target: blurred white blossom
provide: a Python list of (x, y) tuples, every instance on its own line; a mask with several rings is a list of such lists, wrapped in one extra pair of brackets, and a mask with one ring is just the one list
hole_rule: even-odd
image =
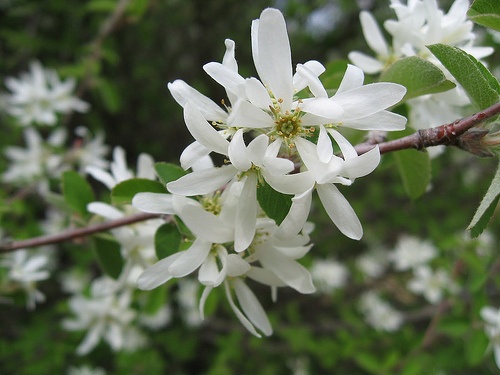
[(340, 262), (332, 259), (314, 259), (310, 269), (311, 274), (318, 292), (328, 294), (344, 287), (347, 281), (349, 274), (347, 267)]
[(423, 295), (426, 300), (433, 304), (439, 303), (443, 299), (445, 292), (454, 293), (458, 292), (458, 286), (450, 277), (448, 273), (443, 269), (433, 270), (427, 265), (420, 265), (413, 270), (413, 278), (408, 283), (408, 289), (414, 293)]
[(388, 251), (384, 249), (380, 248), (376, 248), (371, 250), (360, 255), (356, 260), (356, 264), (360, 271), (366, 276), (370, 278), (376, 278), (382, 275), (385, 271), (388, 265), (389, 261), (388, 255), (389, 255)]
[(498, 368), (500, 368), (500, 309), (490, 306), (484, 306), (480, 311), (481, 318), (485, 321), (484, 330), (486, 334), (490, 340), (490, 345), (493, 349), (494, 354), (495, 362)]
[(5, 85), (12, 92), (4, 97), (7, 112), (18, 119), (20, 125), (25, 126), (33, 124), (48, 125), (52, 126), (56, 124), (57, 120), (57, 114), (66, 114), (74, 111), (85, 112), (89, 109), (89, 105), (85, 102), (73, 95), (76, 83), (75, 79), (69, 78), (62, 82), (55, 70), (47, 69), (42, 66), (37, 60), (30, 64), (30, 71), (27, 73), (22, 73), (20, 78), (8, 77), (5, 81)]
[(99, 367), (92, 368), (92, 367), (85, 365), (83, 365), (78, 367), (72, 366), (69, 368), (66, 374), (69, 375), (106, 375), (106, 374), (105, 370)]
[(395, 270), (402, 271), (408, 270), (427, 263), (432, 259), (437, 256), (438, 252), (437, 250), (431, 242), (426, 240), (422, 240), (416, 237), (410, 236), (402, 236), (398, 241), (394, 250), (389, 255), (389, 259), (393, 262)]
[(397, 331), (403, 323), (403, 315), (380, 297), (375, 291), (369, 291), (362, 295), (360, 301), (360, 308), (364, 315), (366, 322), (371, 326), (377, 330), (392, 332)]

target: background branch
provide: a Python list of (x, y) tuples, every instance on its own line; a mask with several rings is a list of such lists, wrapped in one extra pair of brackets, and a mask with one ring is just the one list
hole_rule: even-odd
[(358, 144), (355, 148), (359, 155), (365, 153), (373, 148), (375, 144), (378, 144), (381, 154), (406, 149), (415, 149), (420, 150), (430, 146), (443, 145), (457, 145), (459, 138), (471, 128), (479, 124), (485, 120), (500, 114), (500, 102), (499, 102), (473, 115), (451, 123), (427, 129), (422, 129), (410, 135), (395, 140), (379, 143), (375, 143), (371, 140), (367, 142)]
[(134, 215), (82, 228), (72, 229), (58, 234), (42, 236), (24, 240), (8, 242), (8, 243), (0, 245), (0, 254), (5, 253), (24, 248), (29, 248), (53, 244), (76, 239), (115, 228), (158, 217), (161, 215), (146, 213), (140, 213)]

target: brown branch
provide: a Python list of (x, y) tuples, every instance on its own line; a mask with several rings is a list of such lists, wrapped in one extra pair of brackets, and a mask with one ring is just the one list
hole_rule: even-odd
[[(443, 125), (432, 128), (419, 130), (412, 134), (395, 140), (379, 143), (378, 144), (381, 154), (406, 149), (414, 149), (421, 150), (427, 147), (439, 145), (457, 145), (461, 136), (473, 127), (479, 124), (485, 120), (500, 114), (500, 102), (499, 102), (473, 115), (448, 124)], [(364, 143), (358, 144), (355, 148), (359, 155), (367, 152), (373, 148), (375, 144), (372, 140)]]
[(5, 253), (24, 248), (30, 248), (63, 242), (83, 237), (115, 228), (158, 217), (159, 215), (147, 213), (140, 213), (134, 215), (86, 227), (69, 230), (58, 234), (42, 236), (18, 241), (12, 241), (4, 244), (0, 244), (0, 254)]

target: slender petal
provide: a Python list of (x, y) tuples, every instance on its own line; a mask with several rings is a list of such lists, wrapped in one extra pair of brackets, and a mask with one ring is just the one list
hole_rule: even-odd
[(243, 311), (250, 321), (260, 330), (267, 336), (272, 335), (272, 328), (270, 323), (265, 312), (260, 303), (254, 294), (246, 284), (240, 279), (235, 279), (233, 284), (238, 301)]
[(176, 254), (182, 254), (172, 262), (168, 268), (170, 275), (178, 278), (186, 276), (196, 270), (206, 259), (208, 255), (211, 248), (212, 243), (210, 241), (204, 240), (197, 238), (193, 243), (188, 250)]
[(243, 188), (241, 193), (237, 211), (234, 239), (235, 252), (241, 252), (247, 249), (253, 240), (255, 233), (257, 215), (258, 207), (256, 191), (257, 177), (255, 173), (251, 173), (246, 176)]
[[(324, 66), (319, 62), (314, 60), (310, 60), (303, 64), (299, 64), (301, 65), (311, 72), (317, 77), (318, 77), (326, 70)], [(293, 77), (293, 86), (295, 91), (298, 92), (307, 87), (308, 83), (306, 79), (303, 78), (300, 74), (296, 73)]]
[(324, 98), (328, 97), (326, 90), (316, 74), (305, 66), (301, 64), (297, 64), (296, 71), (302, 78), (304, 80), (305, 80), (307, 85), (315, 97)]
[(213, 121), (222, 121), (227, 118), (227, 113), (213, 101), (190, 86), (182, 80), (176, 80), (173, 82), (168, 84), (168, 88), (176, 101), (180, 105), (184, 108), (188, 101), (192, 101), (202, 114), (206, 120)]
[(229, 145), (228, 152), (229, 157), (231, 162), (235, 168), (241, 171), (246, 171), (251, 168), (252, 164), (243, 137), (243, 129), (239, 129), (234, 135)]
[(236, 175), (237, 169), (232, 165), (225, 165), (220, 167), (208, 169), (197, 170), (193, 172), (167, 184), (167, 188), (171, 193), (180, 195), (189, 196), (208, 194), (217, 190), (224, 186), (227, 183)]
[(137, 283), (139, 289), (146, 290), (151, 290), (165, 283), (173, 278), (173, 277), (168, 270), (172, 263), (176, 260), (181, 256), (183, 252), (179, 252), (172, 255), (166, 258), (160, 260), (145, 270), (138, 278)]
[(177, 210), (177, 213), (189, 229), (199, 238), (215, 243), (220, 243), (231, 242), (234, 238), (233, 229), (221, 220), (221, 218), (211, 213), (204, 210), (200, 207), (193, 205), (184, 205), (183, 207)]
[(344, 109), (338, 104), (330, 99), (324, 98), (314, 98), (310, 99), (304, 99), (300, 107), (303, 111), (317, 116), (333, 120), (337, 119), (344, 114)]
[(87, 205), (87, 210), (92, 213), (102, 216), (109, 219), (119, 219), (124, 217), (124, 213), (120, 210), (113, 206), (106, 203), (100, 202), (92, 202)]
[(290, 209), (284, 220), (280, 224), (277, 231), (275, 232), (275, 236), (280, 239), (293, 237), (298, 234), (303, 227), (309, 215), (312, 199), (312, 193), (313, 189), (311, 188), (305, 192), (292, 198), (292, 204)]
[(317, 145), (317, 151), (319, 160), (324, 163), (328, 163), (331, 159), (333, 155), (333, 147), (332, 143), (324, 126), (320, 124), (320, 130)]
[(230, 287), (228, 282), (226, 281), (224, 284), (225, 288), (226, 296), (231, 308), (244, 327), (251, 333), (256, 336), (260, 338), (261, 336), (255, 329), (255, 328), (252, 324), (243, 313), (239, 310), (234, 301), (231, 292)]
[(361, 224), (356, 214), (347, 200), (340, 192), (334, 184), (317, 185), (317, 191), (321, 201), (330, 218), (343, 234), (350, 238), (358, 240), (362, 237), (363, 232)]
[(311, 275), (307, 269), (294, 260), (284, 255), (276, 250), (266, 249), (259, 254), (259, 260), (264, 267), (272, 270), (284, 283), (301, 293), (306, 294), (312, 293), (316, 290), (313, 284)]
[(246, 95), (245, 90), (245, 79), (236, 72), (230, 68), (222, 64), (215, 62), (211, 62), (204, 65), (203, 68), (213, 79), (221, 85), (228, 91), (232, 93), (237, 97), (241, 98), (245, 98)]
[(380, 152), (378, 146), (375, 146), (374, 148), (367, 152), (355, 158), (350, 159), (346, 160), (343, 167), (347, 177), (352, 179), (365, 176), (373, 171), (378, 165), (380, 161)]
[(348, 64), (342, 80), (338, 89), (336, 95), (362, 86), (364, 81), (364, 75), (363, 70), (355, 66)]
[(381, 57), (387, 57), (389, 54), (389, 49), (386, 41), (376, 21), (370, 12), (362, 11), (360, 14), (360, 19), (364, 37), (369, 47)]
[(237, 127), (260, 128), (274, 127), (274, 121), (270, 114), (267, 113), (260, 108), (255, 106), (248, 102), (244, 100), (238, 100), (232, 109), (227, 121), (229, 126)]
[(369, 74), (375, 74), (381, 72), (384, 68), (384, 64), (378, 60), (361, 52), (353, 51), (348, 54), (349, 60), (355, 65), (360, 68), (365, 72)]
[(362, 130), (370, 130), (393, 131), (404, 130), (407, 121), (406, 117), (398, 114), (383, 110), (368, 116), (351, 120), (347, 119), (342, 122), (342, 126)]
[(264, 86), (258, 79), (253, 77), (246, 80), (245, 84), (247, 99), (254, 105), (264, 110), (269, 110), (269, 107), (273, 105), (272, 101), (267, 89)]
[(293, 89), (292, 73), (291, 52), (285, 21), (281, 12), (277, 9), (267, 8), (261, 14), (259, 22), (257, 35), (252, 35), (253, 38), (257, 37), (256, 45), (258, 50), (258, 57), (257, 61), (254, 60), (258, 73), (263, 83), (269, 86), (275, 98), (283, 100), (282, 107), (283, 111), (291, 110)]
[(139, 210), (145, 212), (159, 214), (175, 214), (174, 209), (172, 203), (172, 197), (170, 194), (152, 193), (145, 192), (143, 193), (138, 193), (133, 197), (132, 201), (132, 205)]
[(192, 101), (188, 100), (184, 109), (184, 118), (187, 128), (195, 139), (208, 149), (214, 151), (223, 155), (227, 155), (227, 150), (229, 143), (221, 134), (210, 125), (196, 106)]
[(186, 170), (190, 168), (197, 163), (201, 159), (210, 154), (210, 150), (196, 141), (195, 141), (189, 145), (185, 148), (181, 154), (180, 158), (180, 162), (182, 169)]

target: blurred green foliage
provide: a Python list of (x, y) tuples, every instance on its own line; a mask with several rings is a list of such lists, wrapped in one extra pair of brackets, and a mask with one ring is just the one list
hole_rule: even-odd
[[(104, 368), (108, 374), (287, 374), (299, 365), (307, 368), (310, 374), (438, 374), (491, 374), (497, 371), (492, 358), (483, 361), (485, 343), (480, 326), (474, 319), (492, 290), (498, 290), (498, 277), (488, 275), (489, 263), (482, 261), (459, 239), (486, 189), (495, 166), (490, 160), (480, 160), (452, 148), (443, 156), (432, 161), (432, 190), (416, 200), (409, 200), (397, 173), (397, 162), (392, 155), (384, 156), (381, 167), (343, 192), (359, 215), (366, 232), (361, 242), (351, 241), (340, 234), (320, 208), (315, 213), (314, 248), (310, 257), (335, 257), (351, 267), (356, 256), (377, 245), (392, 247), (402, 232), (429, 239), (440, 248), (443, 265), (456, 271), (457, 279), (470, 286), (474, 296), (457, 296), (430, 345), (422, 345), (433, 313), (423, 309), (414, 312), (400, 331), (392, 334), (378, 332), (365, 325), (354, 303), (367, 285), (355, 283), (329, 296), (301, 295), (290, 290), (280, 291), (277, 305), (272, 303), (267, 289), (257, 286), (255, 290), (271, 319), (276, 334), (263, 340), (251, 337), (231, 314), (225, 303), (214, 304), (223, 298), (214, 291), (207, 302), (207, 322), (199, 328), (187, 328), (178, 314), (165, 330), (150, 333), (151, 345), (134, 353), (114, 353), (103, 343), (85, 358), (73, 353), (83, 334), (63, 331), (59, 322), (69, 311), (54, 279), (41, 284), (48, 300), (33, 312), (26, 312), (18, 306), (0, 305), (0, 375), (63, 374), (69, 366), (87, 364)], [(243, 76), (253, 74), (250, 46), (250, 25), (264, 7), (281, 5), (288, 21), (294, 62), (316, 59), (326, 64), (334, 59), (345, 59), (349, 50), (366, 48), (358, 21), (359, 4), (364, 4), (383, 20), (391, 14), (385, 1), (332, 1), (341, 13), (333, 30), (320, 38), (304, 32), (308, 15), (327, 1), (265, 1), (239, 2), (227, 0), (132, 0), (124, 15), (103, 41), (99, 54), (92, 56), (99, 32), (118, 2), (105, 0), (0, 0), (0, 78), (25, 71), (31, 59), (39, 59), (45, 66), (56, 68), (61, 75), (77, 77), (85, 100), (92, 104), (91, 112), (67, 118), (69, 129), (83, 124), (94, 130), (105, 129), (108, 144), (124, 146), (131, 161), (141, 152), (149, 152), (158, 161), (176, 162), (180, 153), (191, 140), (182, 120), (182, 111), (168, 93), (166, 83), (181, 78), (214, 100), (225, 98), (225, 93), (201, 70), (204, 63), (222, 60), (225, 37), (236, 41), (237, 57)], [(60, 264), (78, 263), (98, 273), (91, 253), (74, 244), (61, 248)], [(407, 305), (409, 297), (397, 280), (388, 277), (379, 281), (387, 294), (402, 305)], [(7, 118), (0, 118), (1, 144), (16, 143), (22, 133), (6, 125)], [(491, 224), (490, 231), (498, 236), (500, 225), (498, 217)], [(25, 208), (28, 203), (18, 199), (19, 212), (37, 212)], [(36, 229), (26, 226), (26, 237), (36, 234)], [(418, 307), (418, 300), (412, 296), (408, 304)], [(173, 294), (177, 287), (170, 282), (167, 287)], [(359, 281), (359, 275), (353, 274), (351, 279)], [(332, 74), (326, 78), (338, 82)]]

